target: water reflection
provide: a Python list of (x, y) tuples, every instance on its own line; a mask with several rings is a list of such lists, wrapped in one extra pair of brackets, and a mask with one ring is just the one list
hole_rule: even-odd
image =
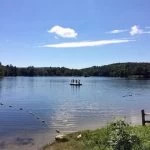
[[(18, 136), (20, 141), (26, 142), (29, 138), (33, 138), (34, 142), (34, 146), (37, 145), (40, 140), (43, 141), (42, 138), (45, 137), (45, 141), (50, 140), (47, 138), (53, 137), (56, 129), (65, 132), (74, 131), (87, 128), (96, 128), (102, 126), (111, 120), (117, 117), (126, 117), (129, 122), (136, 124), (141, 124), (140, 110), (143, 109), (149, 110), (150, 101), (149, 96), (150, 98), (150, 80), (129, 80), (118, 78), (91, 78), (93, 77), (85, 78), (79, 78), (84, 86), (70, 86), (70, 80), (73, 78), (67, 77), (13, 77), (9, 78), (0, 78), (0, 103), (3, 103), (5, 105), (0, 105), (0, 136), (2, 140), (0, 144), (2, 148), (5, 147), (5, 143), (2, 137), (11, 137), (14, 141)], [(35, 135), (42, 134), (42, 137)], [(26, 134), (26, 138), (24, 137)], [(30, 146), (33, 144), (29, 144)]]
[(80, 92), (80, 86), (70, 86), (72, 91), (72, 92), (76, 94), (78, 92)]

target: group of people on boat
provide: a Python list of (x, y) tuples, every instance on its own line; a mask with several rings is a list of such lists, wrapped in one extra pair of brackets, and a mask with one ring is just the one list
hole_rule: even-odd
[(71, 84), (80, 84), (80, 80), (78, 80), (72, 79), (71, 82)]

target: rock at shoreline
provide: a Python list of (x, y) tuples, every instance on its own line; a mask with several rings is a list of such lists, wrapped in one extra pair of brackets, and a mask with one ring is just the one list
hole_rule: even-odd
[(56, 141), (61, 142), (65, 142), (69, 140), (64, 136), (66, 135), (60, 134), (56, 136), (55, 139)]
[(77, 137), (77, 139), (80, 139), (82, 136), (80, 133)]

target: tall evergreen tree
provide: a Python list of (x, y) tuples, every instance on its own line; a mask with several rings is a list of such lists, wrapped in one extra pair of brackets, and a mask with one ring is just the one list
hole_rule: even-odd
[(4, 74), (4, 70), (2, 65), (0, 61), (0, 76), (3, 76)]

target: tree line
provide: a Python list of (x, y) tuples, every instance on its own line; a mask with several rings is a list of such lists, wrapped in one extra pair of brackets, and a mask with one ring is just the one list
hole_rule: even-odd
[(131, 77), (133, 76), (138, 77), (142, 77), (149, 78), (150, 76), (150, 63), (133, 63), (129, 62), (127, 63), (117, 63), (108, 65), (100, 66), (95, 66), (87, 68), (81, 69), (71, 69), (63, 67), (35, 67), (31, 66), (27, 67), (18, 67), (11, 65), (7, 65), (5, 66), (0, 63), (0, 76), (86, 76), (84, 77), (93, 76), (97, 76), (116, 77)]

